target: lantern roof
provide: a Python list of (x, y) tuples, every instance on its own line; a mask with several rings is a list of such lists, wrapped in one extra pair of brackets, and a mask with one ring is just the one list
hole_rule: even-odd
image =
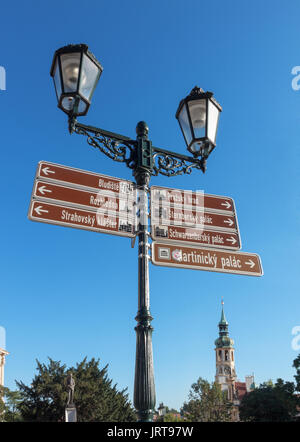
[(189, 101), (208, 98), (213, 102), (220, 112), (222, 111), (222, 107), (221, 106), (216, 100), (213, 96), (213, 92), (208, 91), (206, 92), (201, 88), (197, 86), (195, 86), (191, 91), (185, 98), (180, 101), (178, 108), (176, 112), (176, 118), (178, 119), (179, 114), (184, 103), (188, 102)]
[(60, 48), (55, 51), (50, 71), (50, 75), (53, 76), (53, 73), (55, 65), (56, 56), (62, 54), (67, 53), (71, 53), (82, 52), (86, 53), (99, 68), (103, 71), (103, 67), (102, 66), (92, 52), (88, 49), (88, 45), (82, 43), (80, 44), (69, 44)]

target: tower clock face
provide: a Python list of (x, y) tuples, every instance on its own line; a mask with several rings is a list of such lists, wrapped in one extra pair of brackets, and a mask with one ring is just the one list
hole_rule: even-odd
[(230, 367), (226, 366), (224, 369), (224, 373), (228, 375), (232, 374), (231, 373), (231, 371)]

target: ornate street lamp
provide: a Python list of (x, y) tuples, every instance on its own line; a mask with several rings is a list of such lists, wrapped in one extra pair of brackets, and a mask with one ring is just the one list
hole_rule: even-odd
[(213, 97), (213, 92), (204, 92), (204, 90), (196, 86), (192, 90), (189, 95), (180, 102), (176, 115), (186, 143), (189, 151), (196, 157), (200, 156), (206, 160), (216, 145), (216, 138), (219, 116), (222, 109), (221, 107)]
[(145, 122), (141, 121), (137, 124), (136, 131), (137, 136), (134, 140), (126, 136), (77, 122), (76, 117), (87, 113), (92, 95), (103, 69), (100, 64), (88, 50), (87, 45), (69, 45), (55, 52), (51, 70), (51, 75), (54, 79), (59, 108), (69, 115), (69, 132), (86, 136), (88, 144), (99, 149), (103, 153), (115, 161), (124, 162), (133, 172), (139, 194), (139, 208), (140, 214), (137, 234), (138, 238), (138, 305), (136, 333), (136, 355), (134, 393), (134, 405), (137, 411), (139, 421), (152, 421), (155, 405), (155, 392), (152, 347), (152, 332), (150, 306), (149, 275), (149, 206), (148, 199), (150, 177), (160, 174), (170, 177), (182, 174), (190, 174), (194, 168), (205, 172), (207, 157), (214, 147), (219, 113), (221, 108), (212, 97), (212, 93), (204, 93), (200, 88), (194, 88), (191, 94), (185, 99), (181, 101), (176, 115), (178, 118), (188, 146), (188, 150), (194, 155), (188, 156), (154, 146), (148, 138), (149, 128)]
[(79, 116), (86, 115), (89, 108), (92, 96), (103, 69), (101, 65), (89, 50), (87, 45), (83, 44), (77, 45), (70, 45), (60, 48), (55, 52), (51, 69), (51, 76), (53, 77), (59, 108), (69, 115)]

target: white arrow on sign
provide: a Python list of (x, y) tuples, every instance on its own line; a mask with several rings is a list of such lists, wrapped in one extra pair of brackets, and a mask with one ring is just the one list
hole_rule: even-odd
[(233, 245), (238, 241), (233, 237), (231, 236), (230, 238), (226, 238), (226, 241), (232, 242), (230, 243)]
[(221, 205), (226, 207), (228, 210), (231, 206), (231, 204), (227, 201), (223, 202), (225, 203), (221, 203)]
[(42, 187), (41, 185), (38, 189), (39, 192), (43, 194), (41, 195), (44, 195), (46, 191), (47, 194), (47, 192), (52, 193), (52, 191), (48, 189), (43, 185)]
[(230, 219), (226, 219), (228, 220), (224, 220), (224, 223), (230, 224), (228, 225), (231, 226), (235, 223)]
[(251, 266), (249, 267), (252, 268), (255, 266), (255, 263), (251, 260), (248, 261), (244, 263)]
[(45, 167), (41, 170), (47, 175), (50, 173), (55, 174), (55, 171), (51, 170), (50, 169), (49, 167)]
[(38, 213), (36, 214), (41, 215), (42, 212), (49, 213), (48, 210), (42, 209), (43, 206), (37, 206), (39, 207), (35, 207), (34, 210)]

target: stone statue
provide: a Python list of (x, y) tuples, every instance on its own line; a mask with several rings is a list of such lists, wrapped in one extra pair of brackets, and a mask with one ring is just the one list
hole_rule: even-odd
[(67, 378), (68, 399), (67, 406), (74, 406), (74, 397), (75, 381), (72, 375), (72, 373), (70, 373)]

